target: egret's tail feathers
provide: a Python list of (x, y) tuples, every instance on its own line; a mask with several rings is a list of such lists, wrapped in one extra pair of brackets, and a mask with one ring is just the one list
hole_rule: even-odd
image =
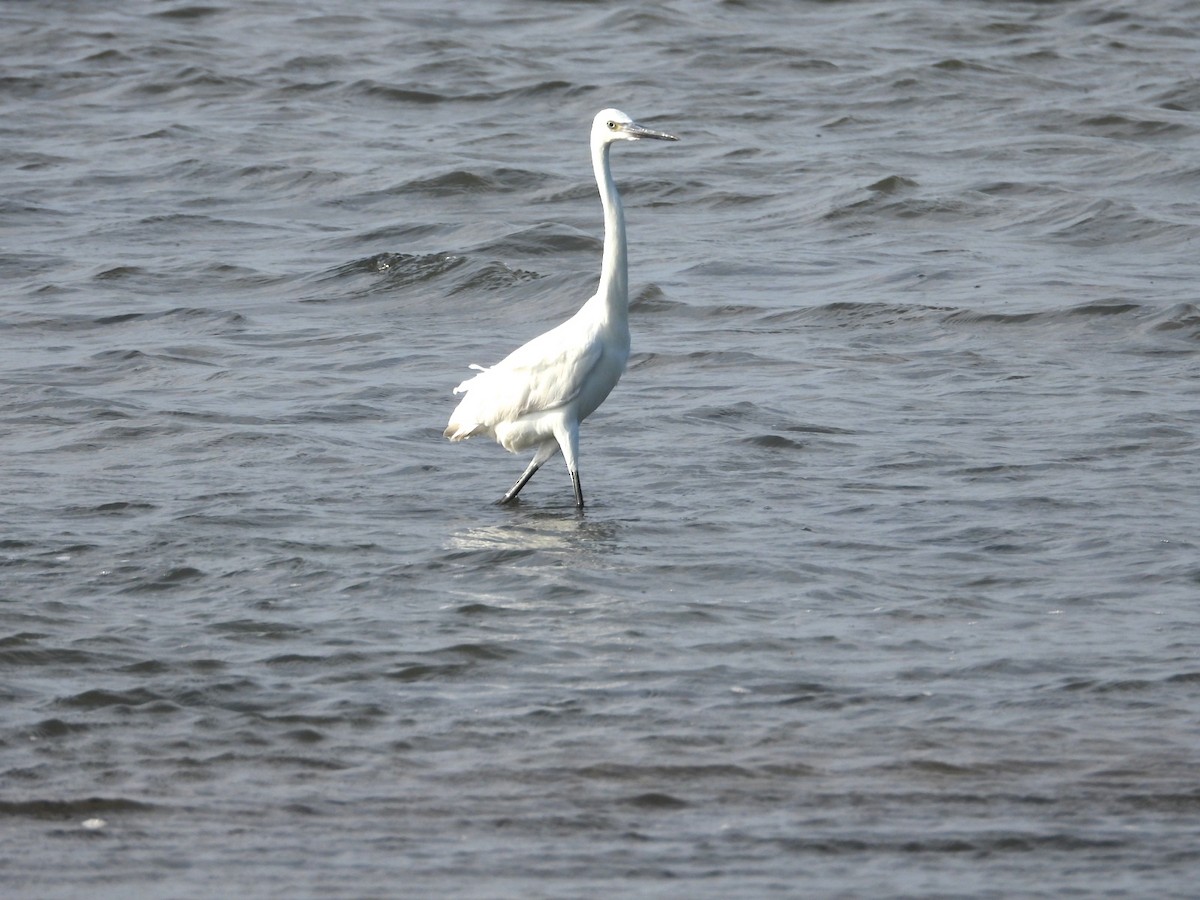
[(478, 423), (470, 420), (462, 421), (453, 416), (443, 433), (444, 437), (452, 441), (461, 441), (480, 433), (484, 428)]
[[(464, 398), (454, 412), (443, 434), (448, 439), (452, 441), (461, 441), (480, 433), (483, 428), (466, 409), (469, 409), (468, 399)], [(458, 385), (452, 393), (456, 394), (467, 393), (471, 388), (480, 375), (473, 375)], [(468, 367), (480, 373), (486, 373), (488, 369), (477, 364), (472, 364)]]
[[(481, 375), (474, 375), (462, 382), (453, 389), (454, 394), (466, 393), (471, 387), (473, 383)], [(477, 364), (472, 364), (468, 367), (480, 373), (485, 373), (489, 371), (488, 367), (484, 367)]]

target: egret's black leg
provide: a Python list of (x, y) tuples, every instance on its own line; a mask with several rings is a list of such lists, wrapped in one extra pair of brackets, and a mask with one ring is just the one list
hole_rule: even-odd
[(582, 510), (584, 506), (584, 501), (581, 486), (580, 477), (578, 471), (571, 471), (571, 475), (577, 508)]
[(558, 446), (553, 440), (540, 446), (534, 457), (518, 481), (495, 503), (503, 505), (512, 502), (523, 488), (544, 463), (558, 452)]
[(579, 424), (577, 419), (563, 420), (555, 426), (554, 433), (558, 446), (562, 453), (572, 480), (573, 489), (577, 508), (583, 510), (584, 502), (579, 475), (578, 456), (578, 436)]
[(514, 501), (519, 493), (540, 467), (541, 463), (535, 458), (534, 462), (529, 466), (518, 480), (496, 503), (500, 505), (506, 504)]

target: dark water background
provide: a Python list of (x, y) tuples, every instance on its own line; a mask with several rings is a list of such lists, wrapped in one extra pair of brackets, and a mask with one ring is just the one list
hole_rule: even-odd
[[(1200, 873), (1200, 299), (1200, 6), (1188, 0), (595, 2), (95, 3), (0, 1), (0, 881), (9, 897), (1194, 897)], [(587, 515), (576, 516), (562, 463), (546, 466), (513, 509), (489, 506), (525, 465), (493, 445), (442, 441), (455, 383), (572, 311), (591, 293), (599, 266), (600, 214), (585, 150), (590, 115), (611, 104), (683, 140), (615, 148), (630, 229), (634, 354), (626, 378), (582, 432)]]

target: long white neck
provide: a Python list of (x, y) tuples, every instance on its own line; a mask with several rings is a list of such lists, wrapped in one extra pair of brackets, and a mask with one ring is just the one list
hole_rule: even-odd
[(593, 167), (604, 211), (604, 242), (601, 272), (597, 298), (604, 306), (606, 317), (611, 324), (627, 327), (628, 315), (628, 269), (625, 227), (622, 204), (610, 171), (609, 154), (611, 144), (596, 142), (592, 148)]

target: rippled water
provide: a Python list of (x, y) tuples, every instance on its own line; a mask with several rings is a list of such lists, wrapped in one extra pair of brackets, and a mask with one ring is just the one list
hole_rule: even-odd
[[(0, 873), (7, 897), (158, 896), (1192, 897), (1200, 826), (1199, 450), (1200, 8), (1189, 2), (536, 2), (186, 4), (0, 3), (0, 421), (4, 438), (0, 548)], [(512, 509), (490, 505), (526, 464), (489, 444), (448, 445), (440, 435), (469, 362), (487, 363), (574, 310), (595, 286), (601, 218), (585, 150), (589, 118), (607, 104), (682, 136), (679, 144), (618, 146), (613, 155), (630, 228), (634, 353), (627, 376), (582, 432), (583, 517), (560, 460), (542, 470)]]

